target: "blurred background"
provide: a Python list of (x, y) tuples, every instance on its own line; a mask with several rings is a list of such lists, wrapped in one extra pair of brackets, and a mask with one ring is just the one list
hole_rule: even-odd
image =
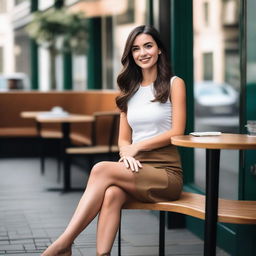
[[(170, 60), (174, 73), (184, 79), (187, 85), (188, 107), (188, 120), (187, 131), (218, 131), (232, 133), (245, 133), (244, 125), (248, 119), (256, 119), (256, 35), (255, 20), (256, 0), (193, 0), (188, 1), (166, 0), (89, 0), (82, 1), (69, 0), (0, 0), (0, 91), (18, 90), (63, 91), (68, 90), (81, 91), (94, 89), (105, 90), (117, 90), (116, 78), (121, 68), (120, 60), (126, 39), (130, 31), (136, 26), (143, 24), (152, 24), (159, 30), (169, 52)], [(63, 42), (66, 32), (55, 35), (54, 42), (56, 49), (54, 59), (50, 50), (49, 40), (40, 43), (37, 38), (32, 36), (28, 27), (35, 19), (34, 14), (47, 12), (51, 10), (63, 10), (68, 13), (83, 13), (85, 22), (84, 29), (86, 36), (84, 51), (77, 52), (72, 49), (62, 50)], [(226, 198), (235, 199), (256, 198), (255, 189), (255, 175), (251, 171), (254, 164), (255, 152), (248, 152), (242, 156), (236, 151), (222, 151), (221, 160), (220, 195)], [(205, 157), (204, 150), (197, 149), (193, 152), (189, 151), (183, 152), (185, 176), (185, 184), (190, 189), (204, 192), (205, 176)], [(236, 229), (234, 225), (225, 225), (225, 233), (234, 234)], [(79, 35), (71, 34), (69, 41), (78, 36), (79, 42)], [(57, 84), (53, 85), (53, 76)], [(195, 228), (191, 223), (191, 230)]]

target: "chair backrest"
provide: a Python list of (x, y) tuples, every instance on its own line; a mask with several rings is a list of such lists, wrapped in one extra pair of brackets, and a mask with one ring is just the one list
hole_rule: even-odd
[(95, 145), (108, 145), (110, 149), (112, 146), (117, 145), (119, 128), (119, 123), (120, 113), (116, 111), (104, 111), (100, 112), (95, 112), (94, 115), (94, 120), (92, 130), (92, 144)]

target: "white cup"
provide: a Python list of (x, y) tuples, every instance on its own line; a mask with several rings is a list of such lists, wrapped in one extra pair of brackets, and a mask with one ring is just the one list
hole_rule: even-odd
[(256, 120), (248, 120), (247, 123), (246, 128), (247, 126), (247, 130), (248, 136), (256, 136)]

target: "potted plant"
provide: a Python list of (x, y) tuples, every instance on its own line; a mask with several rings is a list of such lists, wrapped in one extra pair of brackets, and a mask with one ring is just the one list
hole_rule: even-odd
[(87, 23), (83, 13), (74, 13), (69, 11), (65, 8), (56, 9), (52, 8), (45, 11), (38, 11), (33, 13), (31, 22), (27, 26), (27, 31), (30, 37), (34, 39), (37, 43), (43, 47), (48, 48), (50, 55), (50, 75), (51, 89), (56, 89), (56, 75), (55, 60), (58, 53), (63, 52), (70, 52), (78, 54), (85, 53), (86, 48), (87, 44)]

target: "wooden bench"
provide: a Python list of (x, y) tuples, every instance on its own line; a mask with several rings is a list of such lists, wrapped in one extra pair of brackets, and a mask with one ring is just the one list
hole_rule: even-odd
[[(204, 220), (205, 218), (205, 197), (204, 195), (188, 192), (182, 192), (181, 196), (178, 200), (174, 201), (170, 201), (155, 203), (144, 203), (137, 201), (131, 201), (126, 203), (123, 207), (123, 209), (132, 209), (149, 210), (160, 211), (159, 228), (159, 255), (164, 256), (165, 236), (165, 212), (174, 212), (183, 214), (198, 218)], [(231, 200), (223, 199), (219, 199), (218, 222), (232, 223), (239, 224), (256, 224), (256, 201)], [(121, 256), (121, 227), (120, 225), (118, 240), (118, 255)]]
[[(87, 90), (89, 91), (77, 92), (73, 91), (57, 92), (47, 92), (31, 91), (23, 92), (19, 91), (7, 92), (0, 92), (0, 139), (11, 138), (38, 138), (38, 133), (34, 119), (24, 118), (20, 116), (21, 112), (26, 111), (49, 111), (55, 106), (59, 106), (71, 113), (83, 114), (90, 115), (97, 111), (111, 111), (116, 110), (115, 101), (118, 91), (102, 90)], [(72, 125), (71, 130), (71, 134), (70, 136), (73, 144), (78, 145), (86, 145), (90, 143), (91, 131), (90, 124), (81, 123)], [(59, 138), (61, 135), (59, 125), (46, 124), (42, 126), (42, 136), (45, 138)], [(101, 135), (100, 139), (104, 139)]]
[[(40, 156), (41, 168), (41, 173), (44, 174), (45, 164), (45, 156), (49, 155), (49, 147), (43, 146), (51, 140), (60, 141), (63, 137), (60, 125), (56, 124), (44, 124), (39, 126), (35, 121), (35, 117), (33, 113), (43, 111), (50, 111), (53, 107), (58, 106), (62, 107), (66, 112), (87, 115), (91, 115), (95, 112), (100, 111), (116, 111), (115, 98), (119, 92), (111, 90), (90, 90), (81, 92), (71, 91), (57, 92), (24, 91), (0, 92), (0, 136), (1, 144), (6, 146), (0, 147), (0, 154), (10, 156), (10, 155), (19, 156)], [(76, 123), (71, 125), (71, 130), (70, 137), (72, 145), (79, 146), (85, 146), (92, 145), (91, 137), (92, 127), (90, 123)], [(51, 150), (50, 154), (55, 156), (58, 152), (58, 171), (57, 180), (60, 181), (60, 161), (61, 153), (59, 149)], [(104, 134), (97, 134), (99, 141), (105, 142)], [(21, 116), (22, 112), (29, 112), (33, 115)], [(55, 143), (51, 145), (57, 145)]]
[[(71, 161), (73, 156), (82, 156), (88, 158), (88, 171), (90, 172), (91, 168), (92, 168), (95, 161), (95, 157), (98, 157), (97, 161), (101, 161), (103, 156), (107, 156), (107, 160), (117, 160), (119, 149), (117, 145), (118, 138), (119, 120), (120, 113), (116, 111), (101, 111), (94, 113), (94, 118), (92, 134), (92, 145), (84, 147), (71, 147), (67, 148), (65, 154), (64, 169), (68, 177), (70, 177), (71, 167)], [(104, 134), (104, 141), (97, 139)], [(66, 188), (67, 186), (70, 190), (70, 184), (67, 184)]]

